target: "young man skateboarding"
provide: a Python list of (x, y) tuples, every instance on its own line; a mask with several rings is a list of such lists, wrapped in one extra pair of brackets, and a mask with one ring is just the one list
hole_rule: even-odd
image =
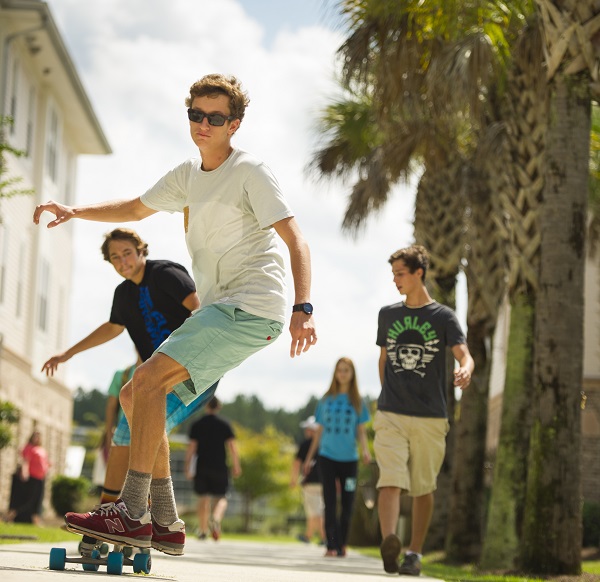
[[(37, 206), (32, 219), (37, 225), (44, 210), (57, 217), (47, 225), (53, 228), (73, 218), (110, 222), (141, 220), (159, 211), (183, 212), (186, 241), (191, 257), (201, 307), (164, 341), (155, 353), (134, 372), (133, 379), (122, 389), (121, 402), (132, 429), (129, 468), (120, 500), (86, 514), (67, 513), (65, 520), (71, 530), (109, 541), (150, 548), (153, 529), (182, 551), (185, 541), (185, 527), (177, 514), (169, 467), (169, 446), (165, 431), (165, 395), (173, 391), (185, 403), (192, 402), (225, 374), (278, 337), (285, 322), (286, 308), (283, 259), (277, 248), (276, 235), (280, 236), (289, 250), (295, 298), (289, 329), (292, 337), (290, 356), (300, 355), (317, 342), (310, 300), (311, 269), (309, 248), (270, 170), (255, 158), (231, 145), (231, 140), (241, 123), (249, 100), (236, 78), (217, 74), (204, 77), (192, 85), (186, 102), (192, 140), (199, 149), (200, 158), (186, 161), (169, 172), (141, 197), (78, 207), (68, 207), (53, 201)], [(152, 516), (148, 510), (148, 496), (152, 502)]]
[[(459, 365), (454, 371), (454, 386), (464, 389), (469, 385), (474, 365), (455, 312), (431, 299), (424, 283), (429, 262), (427, 250), (418, 244), (395, 252), (389, 259), (396, 288), (406, 297), (405, 301), (380, 309), (376, 344), (380, 346), (379, 371), (382, 388), (373, 425), (375, 431), (374, 450), (380, 474), (377, 486), (379, 491), (378, 510), (382, 538), (381, 553), (385, 572), (419, 576), (421, 568), (421, 554), (431, 519), (437, 478), (445, 453), (445, 439), (448, 429), (446, 401), (446, 347), (450, 348)], [(413, 499), (411, 540), (402, 564), (397, 564), (402, 547), (396, 534), (399, 516), (401, 491), (407, 492)]]
[[(200, 304), (193, 281), (183, 266), (172, 261), (147, 259), (149, 252), (147, 243), (133, 230), (126, 228), (116, 228), (105, 235), (101, 249), (103, 256), (125, 280), (115, 289), (109, 320), (101, 325), (84, 338), (63, 352), (51, 357), (41, 368), (48, 375), (53, 375), (59, 364), (66, 362), (77, 354), (112, 340), (127, 330), (135, 346), (140, 362), (147, 360), (169, 334), (180, 326)], [(100, 502), (107, 503), (118, 499), (125, 479), (129, 460), (130, 430), (126, 417), (121, 415), (111, 439), (106, 471)], [(186, 406), (173, 392), (166, 396), (166, 429), (168, 433), (199, 409), (214, 392), (216, 384), (201, 397)], [(180, 552), (178, 546), (172, 547), (157, 532), (152, 539), (152, 548), (171, 554)], [(93, 537), (85, 535), (79, 550), (85, 554), (90, 554), (98, 542)], [(119, 384), (119, 391), (126, 382)]]

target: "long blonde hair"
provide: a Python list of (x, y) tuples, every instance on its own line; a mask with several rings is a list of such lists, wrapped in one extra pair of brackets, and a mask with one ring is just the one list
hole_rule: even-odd
[(348, 396), (351, 403), (357, 414), (360, 414), (363, 404), (359, 393), (355, 367), (352, 360), (347, 357), (341, 357), (336, 363), (334, 370), (333, 377), (329, 388), (323, 398), (327, 398), (328, 396), (335, 397), (340, 393), (340, 386), (336, 376), (337, 369), (340, 363), (345, 363), (351, 368), (352, 376), (348, 392)]

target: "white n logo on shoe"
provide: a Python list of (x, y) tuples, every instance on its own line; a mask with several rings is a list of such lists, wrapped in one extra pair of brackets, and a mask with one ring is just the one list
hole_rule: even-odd
[(117, 519), (105, 519), (105, 523), (109, 533), (116, 533), (114, 532), (124, 533), (125, 529), (120, 519), (116, 518)]

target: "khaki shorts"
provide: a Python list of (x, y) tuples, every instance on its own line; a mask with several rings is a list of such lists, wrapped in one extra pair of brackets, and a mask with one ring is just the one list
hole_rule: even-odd
[(321, 483), (310, 483), (302, 486), (305, 516), (308, 518), (319, 517), (323, 516), (324, 506), (322, 487)]
[(374, 448), (376, 459), (380, 474), (377, 487), (398, 487), (415, 498), (435, 491), (437, 484), (437, 478), (445, 456), (446, 440), (449, 424), (446, 418), (428, 418), (408, 416), (384, 411), (376, 411), (373, 426), (375, 433)]
[(172, 390), (186, 406), (192, 402), (228, 372), (236, 367), (253, 354), (275, 341), (281, 333), (283, 325), (276, 321), (250, 314), (232, 305), (220, 304), (211, 304), (195, 312), (158, 347), (156, 351), (167, 355), (187, 369), (190, 379), (176, 385)]

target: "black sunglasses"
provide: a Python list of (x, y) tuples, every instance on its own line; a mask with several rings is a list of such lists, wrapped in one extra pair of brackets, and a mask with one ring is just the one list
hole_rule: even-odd
[(231, 121), (236, 119), (234, 115), (224, 116), (218, 113), (208, 114), (196, 109), (189, 108), (187, 111), (188, 117), (189, 120), (196, 123), (200, 123), (206, 118), (209, 124), (213, 126), (223, 126), (226, 121)]

